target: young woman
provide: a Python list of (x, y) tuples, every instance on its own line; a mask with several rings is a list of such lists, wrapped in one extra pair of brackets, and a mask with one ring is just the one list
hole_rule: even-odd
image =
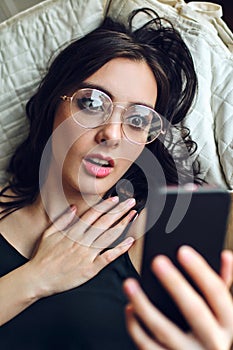
[[(129, 223), (133, 221), (145, 204), (148, 190), (147, 182), (157, 178), (157, 174), (144, 174), (138, 165), (148, 150), (159, 160), (167, 184), (186, 183), (194, 176), (198, 183), (198, 169), (194, 164), (189, 169), (184, 154), (172, 156), (164, 145), (164, 139), (170, 135), (169, 125), (178, 123), (184, 118), (192, 103), (196, 89), (196, 77), (191, 56), (180, 36), (168, 22), (164, 27), (156, 14), (144, 9), (151, 18), (146, 25), (136, 31), (132, 31), (132, 20), (140, 11), (133, 12), (127, 27), (108, 19), (98, 28), (79, 40), (73, 42), (56, 57), (36, 93), (27, 104), (27, 113), (30, 123), (30, 130), (27, 140), (16, 150), (9, 167), (11, 178), (9, 184), (1, 190), (0, 259), (0, 340), (2, 349), (135, 349), (135, 345), (128, 334), (125, 325), (124, 310), (127, 300), (122, 289), (122, 283), (128, 277), (139, 279), (139, 253), (140, 239), (135, 240), (133, 236), (142, 236), (143, 211), (130, 227)], [(184, 143), (191, 154), (196, 145), (189, 139), (187, 132), (183, 130)], [(226, 293), (224, 284), (219, 279), (219, 293)], [(223, 312), (226, 319), (230, 317), (233, 305)], [(222, 337), (228, 340), (227, 325)], [(205, 348), (206, 344), (202, 337), (199, 345)], [(193, 344), (197, 344), (196, 333), (192, 338)], [(197, 324), (202, 322), (196, 317)]]

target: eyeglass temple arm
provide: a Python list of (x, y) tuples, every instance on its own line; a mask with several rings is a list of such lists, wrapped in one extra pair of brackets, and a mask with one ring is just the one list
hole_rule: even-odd
[(161, 129), (160, 133), (163, 135), (167, 132), (165, 131), (167, 130)]

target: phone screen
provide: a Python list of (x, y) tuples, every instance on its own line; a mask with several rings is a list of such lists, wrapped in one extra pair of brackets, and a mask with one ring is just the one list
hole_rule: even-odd
[[(203, 188), (193, 191), (182, 189), (167, 188), (157, 192), (153, 196), (147, 209), (147, 227), (149, 227), (145, 236), (144, 247), (141, 272), (142, 276), (142, 286), (148, 296), (151, 300), (163, 313), (184, 330), (188, 330), (189, 326), (172, 299), (151, 271), (151, 262), (154, 256), (161, 254), (167, 255), (172, 261), (181, 271), (198, 292), (200, 293), (192, 282), (189, 277), (178, 263), (176, 259), (177, 250), (182, 245), (190, 245), (202, 255), (212, 267), (215, 271), (219, 272), (220, 264), (220, 254), (223, 247), (226, 233), (228, 216), (230, 205), (230, 194), (225, 190), (209, 188)], [(154, 217), (158, 217), (155, 223), (152, 225)], [(162, 210), (161, 209), (161, 203), (164, 203)]]

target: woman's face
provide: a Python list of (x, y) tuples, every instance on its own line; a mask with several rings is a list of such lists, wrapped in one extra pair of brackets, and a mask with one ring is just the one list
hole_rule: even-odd
[(70, 191), (74, 192), (77, 191), (83, 194), (97, 194), (101, 196), (117, 182), (142, 152), (144, 145), (134, 144), (127, 139), (122, 131), (121, 124), (121, 116), (123, 109), (117, 105), (126, 107), (133, 104), (142, 104), (154, 108), (157, 96), (157, 85), (153, 74), (149, 66), (143, 61), (135, 61), (125, 58), (117, 58), (110, 61), (103, 66), (96, 72), (84, 81), (84, 83), (107, 93), (116, 105), (110, 117), (106, 123), (93, 129), (84, 128), (77, 124), (70, 116), (70, 101), (61, 101), (55, 116), (54, 128), (63, 130), (59, 137), (54, 137), (53, 142), (53, 153), (56, 166), (62, 167), (62, 181), (65, 192)]

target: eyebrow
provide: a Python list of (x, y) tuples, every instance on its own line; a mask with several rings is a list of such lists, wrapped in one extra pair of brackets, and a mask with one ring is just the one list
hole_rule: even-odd
[[(87, 88), (96, 89), (101, 91), (108, 95), (111, 99), (114, 99), (114, 96), (106, 89), (100, 85), (86, 82), (84, 82), (80, 84), (79, 88)], [(129, 103), (130, 106), (135, 105), (135, 104), (144, 106), (149, 108), (154, 109), (154, 106), (141, 101), (137, 101)]]

